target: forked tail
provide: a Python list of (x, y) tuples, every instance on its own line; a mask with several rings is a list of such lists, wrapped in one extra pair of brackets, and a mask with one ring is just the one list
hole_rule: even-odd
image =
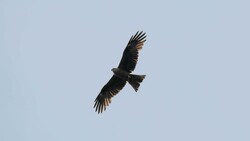
[(133, 87), (136, 92), (137, 92), (141, 82), (142, 82), (146, 75), (139, 75), (129, 74), (129, 81), (128, 79), (129, 84)]

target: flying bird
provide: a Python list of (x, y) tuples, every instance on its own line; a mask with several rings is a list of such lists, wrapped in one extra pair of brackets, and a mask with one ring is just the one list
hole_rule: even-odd
[(101, 113), (106, 110), (107, 107), (111, 102), (112, 97), (116, 95), (125, 86), (127, 82), (131, 85), (136, 92), (137, 92), (141, 82), (142, 82), (146, 75), (139, 75), (131, 74), (132, 70), (133, 72), (137, 63), (139, 50), (141, 50), (145, 41), (146, 41), (146, 35), (143, 31), (139, 32), (139, 30), (136, 34), (131, 37), (124, 51), (123, 50), (123, 55), (119, 64), (117, 68), (113, 68), (112, 71), (113, 71), (113, 75), (109, 81), (107, 83), (101, 90), (98, 96), (96, 97), (94, 107), (96, 112)]

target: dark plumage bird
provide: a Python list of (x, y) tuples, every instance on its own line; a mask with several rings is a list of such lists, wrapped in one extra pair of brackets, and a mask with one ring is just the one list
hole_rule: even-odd
[(115, 96), (125, 85), (127, 81), (134, 89), (137, 92), (141, 82), (142, 82), (146, 75), (138, 75), (132, 74), (130, 73), (134, 70), (137, 63), (139, 50), (141, 50), (145, 41), (146, 41), (146, 37), (145, 33), (141, 32), (138, 31), (135, 35), (131, 37), (123, 53), (123, 55), (119, 65), (118, 64), (118, 68), (113, 68), (112, 70), (114, 74), (108, 82), (101, 90), (99, 94), (95, 100), (95, 104), (94, 107), (96, 112), (101, 113), (106, 110), (106, 107), (111, 103), (111, 99), (114, 95)]

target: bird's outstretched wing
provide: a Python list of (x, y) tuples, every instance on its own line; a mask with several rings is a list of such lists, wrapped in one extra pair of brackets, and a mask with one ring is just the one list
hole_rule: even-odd
[(123, 79), (116, 77), (114, 74), (111, 79), (108, 82), (101, 90), (101, 91), (95, 100), (95, 103), (94, 108), (96, 108), (96, 110), (95, 111), (99, 113), (97, 114), (101, 113), (106, 110), (106, 108), (111, 102), (111, 98), (114, 96), (125, 86), (126, 82), (127, 81), (121, 80)]
[(120, 68), (130, 73), (134, 70), (137, 63), (138, 58), (138, 54), (139, 50), (141, 50), (145, 41), (146, 41), (146, 33), (143, 33), (143, 31), (139, 32), (139, 30), (135, 35), (131, 37), (123, 53), (123, 55), (119, 65), (118, 68)]

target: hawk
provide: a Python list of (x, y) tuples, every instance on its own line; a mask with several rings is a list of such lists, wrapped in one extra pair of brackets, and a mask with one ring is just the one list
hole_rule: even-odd
[(113, 71), (113, 75), (111, 78), (107, 83), (101, 90), (98, 96), (96, 97), (94, 107), (96, 112), (101, 113), (106, 110), (106, 108), (111, 102), (112, 97), (116, 95), (125, 86), (127, 82), (131, 85), (136, 92), (137, 92), (141, 82), (142, 82), (146, 75), (138, 75), (132, 74), (130, 73), (134, 70), (137, 63), (139, 50), (141, 50), (145, 41), (146, 41), (146, 35), (143, 31), (139, 32), (139, 30), (136, 34), (131, 37), (124, 51), (123, 50), (123, 55), (119, 64), (117, 68), (113, 68), (112, 71)]

